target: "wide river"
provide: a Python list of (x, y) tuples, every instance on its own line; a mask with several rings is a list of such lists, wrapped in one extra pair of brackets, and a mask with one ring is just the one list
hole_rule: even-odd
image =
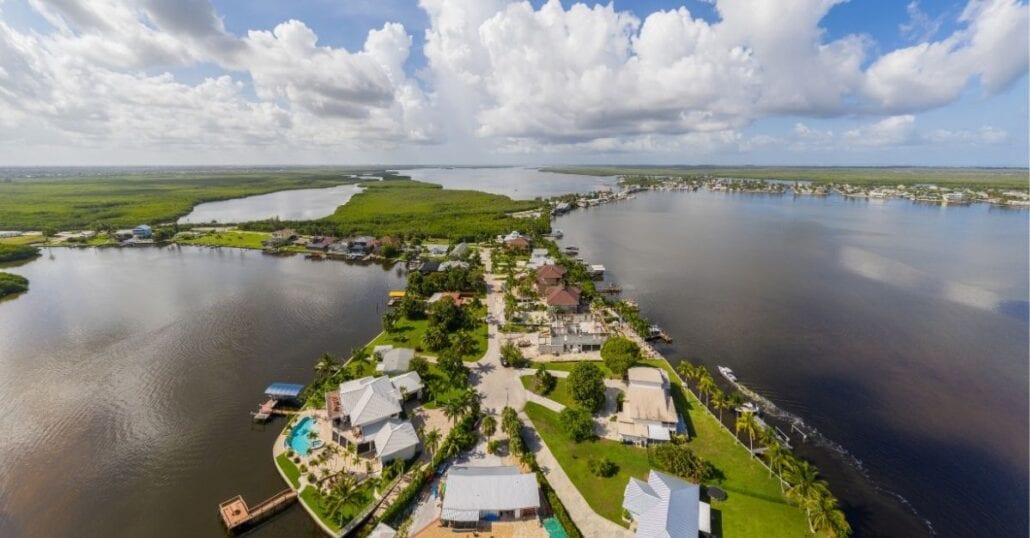
[(179, 224), (237, 223), (275, 218), (283, 220), (311, 220), (331, 215), (339, 205), (343, 205), (362, 189), (356, 185), (351, 184), (317, 189), (295, 189), (199, 204), (188, 214), (179, 219)]
[[(313, 366), (323, 351), (342, 355), (377, 334), (387, 291), (404, 285), (394, 270), (262, 255), (254, 251), (175, 247), (159, 249), (51, 249), (41, 258), (11, 270), (31, 279), (31, 292), (0, 304), (0, 432), (0, 536), (225, 536), (216, 514), (218, 503), (240, 493), (253, 504), (285, 487), (271, 460), (272, 442), (283, 424), (280, 419), (264, 428), (252, 427), (249, 412), (256, 409), (265, 387), (273, 381), (308, 383)], [(256, 536), (321, 536), (298, 505), (258, 529)]]
[[(608, 277), (641, 303), (642, 311), (674, 337), (668, 356), (702, 362), (718, 377), (716, 365), (733, 367), (740, 381), (821, 433), (806, 444), (793, 436), (802, 453), (814, 459), (846, 505), (849, 518), (862, 535), (912, 536), (927, 533), (924, 518), (943, 536), (1026, 536), (1028, 521), (1028, 286), (1030, 271), (1030, 212), (984, 207), (943, 207), (900, 202), (851, 201), (835, 196), (822, 198), (697, 192), (639, 194), (635, 200), (573, 212), (555, 223), (565, 234), (564, 245), (577, 245), (586, 262), (605, 264)], [(901, 506), (904, 498), (921, 518)]]
[(448, 189), (469, 189), (505, 195), (518, 200), (529, 200), (539, 197), (546, 198), (569, 193), (586, 193), (614, 187), (617, 181), (616, 176), (590, 176), (559, 173), (544, 172), (537, 168), (505, 167), (478, 168), (474, 167), (432, 168), (402, 169), (397, 172), (409, 176), (416, 180), (439, 184)]

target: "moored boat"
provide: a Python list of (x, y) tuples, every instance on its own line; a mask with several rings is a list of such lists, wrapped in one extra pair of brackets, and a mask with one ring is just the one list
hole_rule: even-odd
[(718, 366), (718, 370), (723, 376), (725, 378), (730, 381), (736, 383), (737, 379), (733, 371), (729, 367), (723, 366)]

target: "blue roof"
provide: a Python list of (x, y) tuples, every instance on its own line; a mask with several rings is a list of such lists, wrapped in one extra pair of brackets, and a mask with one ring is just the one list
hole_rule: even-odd
[(265, 394), (270, 397), (277, 398), (297, 398), (305, 386), (301, 384), (279, 383), (273, 383), (266, 388)]

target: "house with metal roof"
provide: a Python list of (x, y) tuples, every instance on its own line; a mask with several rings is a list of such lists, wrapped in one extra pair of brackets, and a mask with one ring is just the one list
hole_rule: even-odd
[(453, 259), (457, 259), (465, 257), (469, 253), (469, 248), (467, 244), (462, 242), (455, 245), (451, 250), (448, 256)]
[(710, 505), (700, 501), (700, 490), (699, 486), (667, 474), (651, 470), (647, 482), (631, 477), (624, 492), (623, 507), (637, 538), (696, 538), (709, 535), (711, 531)]
[(414, 356), (414, 350), (410, 348), (391, 348), (391, 349), (380, 352), (381, 362), (376, 366), (376, 370), (388, 374), (396, 374), (405, 372), (410, 369), (410, 363)]
[(303, 384), (279, 383), (273, 383), (265, 389), (265, 395), (270, 399), (285, 401), (294, 401), (298, 399), (304, 388)]
[(420, 375), (415, 371), (410, 371), (390, 378), (391, 382), (397, 390), (403, 399), (413, 396), (420, 399), (422, 396), (422, 392), (424, 385)]
[(382, 465), (398, 459), (406, 460), (415, 456), (419, 446), (419, 439), (415, 429), (408, 420), (391, 419), (380, 423), (366, 431), (366, 436), (372, 439), (376, 457)]
[(669, 382), (665, 374), (661, 369), (648, 367), (632, 367), (627, 372), (628, 384), (622, 409), (617, 416), (616, 426), (619, 435), (623, 441), (644, 445), (654, 441), (670, 441), (670, 434), (678, 430), (679, 418), (669, 390)]
[(440, 520), (444, 525), (456, 528), (476, 528), (481, 520), (520, 519), (535, 516), (541, 506), (539, 490), (535, 474), (522, 472), (518, 467), (510, 466), (482, 467), (462, 466), (453, 466), (447, 473)]

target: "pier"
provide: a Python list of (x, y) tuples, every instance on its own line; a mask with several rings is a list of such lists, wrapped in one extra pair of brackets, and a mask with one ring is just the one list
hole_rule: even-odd
[(249, 507), (240, 494), (219, 504), (219, 513), (227, 530), (233, 533), (251, 527), (292, 504), (297, 498), (297, 494), (294, 490), (287, 488), (253, 507)]
[(299, 384), (279, 383), (273, 383), (266, 388), (265, 395), (267, 399), (264, 403), (260, 404), (258, 411), (251, 413), (255, 422), (265, 422), (274, 415), (292, 415), (297, 411), (278, 409), (278, 403), (285, 402), (296, 404), (304, 386)]

